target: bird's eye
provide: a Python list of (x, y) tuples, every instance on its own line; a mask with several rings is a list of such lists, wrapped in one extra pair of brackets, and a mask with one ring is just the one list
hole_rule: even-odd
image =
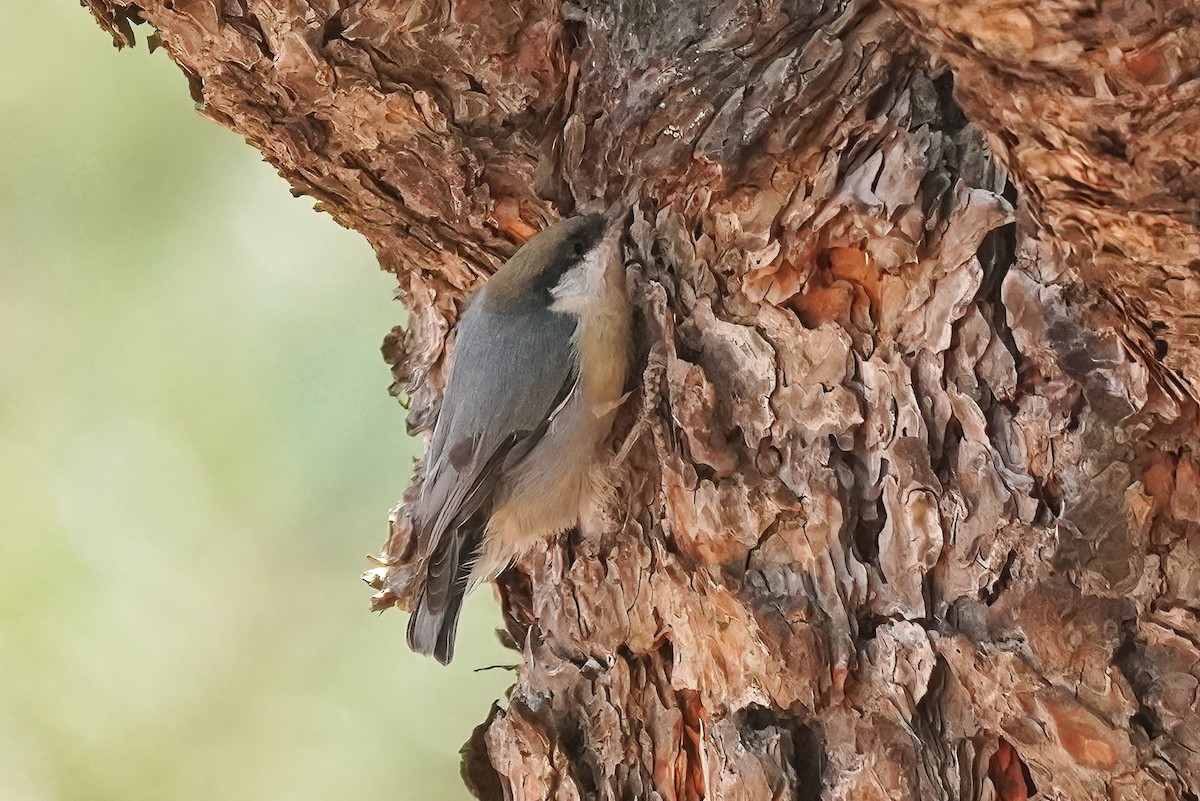
[(576, 240), (573, 244), (573, 251), (576, 256), (583, 256), (586, 251), (585, 245), (582, 241)]

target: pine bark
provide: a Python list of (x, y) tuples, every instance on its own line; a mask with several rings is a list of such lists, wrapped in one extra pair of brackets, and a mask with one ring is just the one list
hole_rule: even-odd
[[(141, 21), (184, 71), (200, 111), (245, 136), (296, 188), (371, 241), (412, 315), (384, 344), (414, 431), (427, 432), (435, 418), (462, 298), (547, 220), (620, 197), (634, 205), (626, 249), (636, 307), (639, 380), (617, 426), (615, 447), (634, 436), (627, 461), (613, 465), (615, 503), (501, 576), (505, 630), (523, 657), (510, 698), (481, 724), (464, 752), (464, 779), (481, 799), (1177, 799), (1200, 795), (1200, 506), (1196, 388), (1200, 359), (1200, 15), (1184, 0), (773, 0), (575, 0), (423, 0), (86, 0), (121, 45)], [(398, 506), (375, 579), (377, 607), (409, 606), (421, 579), (403, 506)]]

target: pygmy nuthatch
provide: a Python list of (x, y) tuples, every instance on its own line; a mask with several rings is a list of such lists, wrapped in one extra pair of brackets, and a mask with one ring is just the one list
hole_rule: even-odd
[(457, 622), (465, 594), (476, 585), (492, 579), (540, 540), (574, 526), (604, 483), (597, 477), (597, 457), (621, 400), (627, 373), (630, 313), (619, 243), (619, 225), (604, 216), (595, 214), (564, 220), (542, 231), (516, 252), (471, 299), (460, 321), (449, 377), (427, 457), (425, 482), (413, 512), (414, 533), (427, 550), (426, 582), (407, 629), (409, 647), (446, 663), (452, 659)]

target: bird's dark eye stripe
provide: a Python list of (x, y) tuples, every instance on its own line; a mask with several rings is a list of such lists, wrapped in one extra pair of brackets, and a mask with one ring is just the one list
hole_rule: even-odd
[(581, 256), (585, 254), (586, 247), (583, 241), (576, 239), (573, 244), (573, 250), (576, 256)]

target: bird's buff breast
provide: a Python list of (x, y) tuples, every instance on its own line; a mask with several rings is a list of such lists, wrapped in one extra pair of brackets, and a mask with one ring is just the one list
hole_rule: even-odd
[(585, 408), (579, 396), (571, 399), (539, 443), (513, 472), (502, 499), (494, 509), (489, 521), (484, 550), (472, 574), (473, 583), (490, 580), (537, 543), (574, 526), (578, 521), (582, 510), (601, 494), (605, 485), (601, 471), (595, 466), (595, 460), (561, 458), (596, 451), (599, 440), (606, 434), (611, 413), (600, 417)]
[[(540, 541), (576, 525), (582, 512), (604, 494), (607, 484), (596, 460), (622, 398), (626, 374), (625, 350), (628, 320), (617, 320), (605, 318), (582, 319), (577, 342), (584, 370), (574, 393), (547, 431), (545, 437), (514, 470), (490, 519), (484, 549), (472, 575), (473, 582), (490, 580)], [(619, 354), (618, 358), (604, 358), (597, 354)]]

